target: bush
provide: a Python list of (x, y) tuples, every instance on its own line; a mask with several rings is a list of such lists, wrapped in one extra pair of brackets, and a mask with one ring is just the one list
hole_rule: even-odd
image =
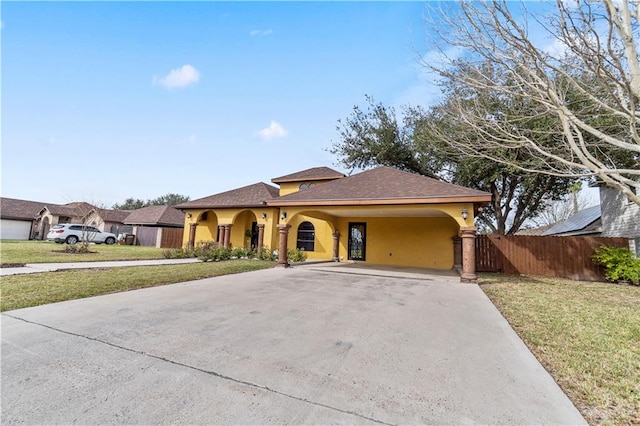
[(260, 260), (275, 261), (277, 258), (272, 251), (268, 246), (264, 246), (254, 254)]
[(163, 251), (163, 256), (168, 259), (177, 259), (184, 258), (193, 257), (189, 250), (185, 250), (185, 249), (180, 248), (178, 249), (167, 249)]
[(629, 281), (635, 284), (640, 283), (640, 259), (636, 257), (628, 248), (601, 245), (594, 253), (592, 257), (595, 263), (601, 265), (605, 268), (605, 277), (611, 281)]
[(287, 252), (287, 258), (289, 262), (302, 262), (306, 261), (307, 257), (306, 253), (303, 251), (297, 248), (293, 249), (288, 249)]
[(231, 250), (231, 257), (242, 258), (250, 258), (254, 256), (254, 251), (250, 249), (242, 247), (238, 247)]
[(74, 245), (66, 244), (64, 251), (65, 253), (80, 254), (90, 253), (89, 247), (88, 244), (82, 244), (78, 245)]

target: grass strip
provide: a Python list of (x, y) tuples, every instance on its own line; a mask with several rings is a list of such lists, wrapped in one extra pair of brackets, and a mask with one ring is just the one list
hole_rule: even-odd
[(89, 269), (8, 276), (0, 277), (0, 311), (5, 311), (75, 299), (90, 297), (110, 293), (137, 289), (250, 271), (274, 267), (274, 262), (254, 260), (230, 260), (232, 261), (199, 263), (180, 265), (147, 266), (101, 269)]
[(482, 288), (534, 354), (550, 373), (590, 424), (640, 424), (640, 287), (598, 283), (578, 282), (555, 278), (489, 275), (481, 275)]
[(32, 263), (56, 263), (129, 260), (162, 259), (164, 249), (151, 247), (120, 245), (90, 244), (89, 248), (93, 253), (64, 253), (65, 244), (59, 244), (49, 241), (15, 241), (5, 240), (0, 243), (0, 263), (5, 267), (10, 265)]

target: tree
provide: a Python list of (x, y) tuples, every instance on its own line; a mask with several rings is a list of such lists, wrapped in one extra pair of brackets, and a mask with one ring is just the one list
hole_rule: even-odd
[(579, 211), (591, 206), (593, 204), (584, 194), (580, 192), (582, 186), (582, 182), (576, 182), (576, 184), (572, 185), (570, 193), (566, 195), (563, 199), (551, 202), (544, 210), (531, 220), (531, 223), (538, 227), (549, 226), (564, 221)]
[[(375, 103), (371, 97), (366, 97), (369, 104), (367, 111), (354, 106), (352, 115), (338, 123), (340, 140), (334, 143), (330, 151), (340, 158), (340, 162), (348, 168), (364, 168), (376, 165), (386, 165), (449, 182), (486, 191), (492, 193), (492, 203), (478, 215), (478, 224), (482, 230), (504, 234), (514, 234), (527, 220), (535, 217), (546, 208), (549, 203), (560, 198), (569, 191), (572, 179), (527, 172), (480, 157), (468, 156), (448, 144), (447, 140), (439, 137), (439, 132), (447, 131), (461, 136), (467, 129), (451, 119), (442, 111), (446, 106), (446, 100), (442, 105), (425, 110), (417, 107), (406, 107), (403, 112), (403, 119), (399, 121), (394, 108)], [(495, 100), (495, 111), (507, 109), (508, 99)]]
[(123, 202), (125, 203), (119, 204), (117, 203), (113, 205), (113, 209), (120, 210), (135, 210), (147, 206), (147, 205), (145, 201), (141, 199), (128, 198)]
[[(580, 1), (572, 2), (557, 1), (554, 16), (545, 21), (540, 18), (533, 21), (523, 8), (525, 20), (518, 21), (511, 12), (505, 0), (475, 2), (461, 1), (459, 15), (441, 11), (436, 16), (438, 32), (435, 46), (445, 59), (439, 63), (432, 60), (423, 62), (424, 66), (440, 76), (443, 87), (452, 89), (456, 95), (442, 112), (452, 122), (464, 127), (467, 138), (435, 126), (430, 130), (448, 145), (467, 156), (494, 161), (512, 169), (549, 176), (585, 179), (597, 179), (619, 190), (635, 203), (640, 204), (640, 59), (638, 49), (640, 45), (640, 8), (637, 1), (627, 0)], [(521, 114), (495, 114), (484, 100), (488, 93), (495, 98), (504, 97), (522, 105)], [(536, 24), (551, 37), (558, 49), (543, 49), (534, 44), (529, 33), (532, 24)], [(545, 133), (531, 132), (530, 120), (547, 121), (550, 125)], [(461, 59), (452, 58), (445, 53), (454, 51), (461, 55)], [(469, 97), (478, 101), (469, 108)]]
[(158, 205), (163, 205), (172, 206), (186, 202), (190, 200), (190, 197), (178, 194), (170, 193), (165, 194), (165, 195), (145, 201), (141, 199), (127, 198), (123, 204), (114, 204), (112, 209), (123, 210), (134, 210), (149, 206)]

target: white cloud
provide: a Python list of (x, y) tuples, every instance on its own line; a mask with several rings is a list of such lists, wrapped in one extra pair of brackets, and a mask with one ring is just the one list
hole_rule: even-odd
[(264, 140), (270, 140), (287, 136), (288, 132), (281, 124), (277, 122), (272, 120), (269, 126), (259, 131), (258, 134), (259, 137)]
[(249, 34), (252, 36), (267, 36), (272, 34), (273, 32), (273, 30), (272, 29), (262, 30), (255, 29), (249, 32)]
[(162, 86), (168, 89), (182, 88), (198, 82), (200, 78), (199, 72), (192, 66), (187, 64), (178, 69), (171, 70), (166, 76), (159, 78), (154, 75), (153, 84)]

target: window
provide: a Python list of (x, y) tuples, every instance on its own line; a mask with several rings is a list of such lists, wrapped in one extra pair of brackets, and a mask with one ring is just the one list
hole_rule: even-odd
[(300, 185), (299, 188), (300, 190), (305, 189), (309, 188), (307, 187), (309, 186), (305, 183), (304, 183)]
[(308, 251), (314, 251), (315, 239), (315, 228), (311, 222), (306, 221), (300, 224), (298, 228), (297, 239), (297, 248), (301, 250)]

